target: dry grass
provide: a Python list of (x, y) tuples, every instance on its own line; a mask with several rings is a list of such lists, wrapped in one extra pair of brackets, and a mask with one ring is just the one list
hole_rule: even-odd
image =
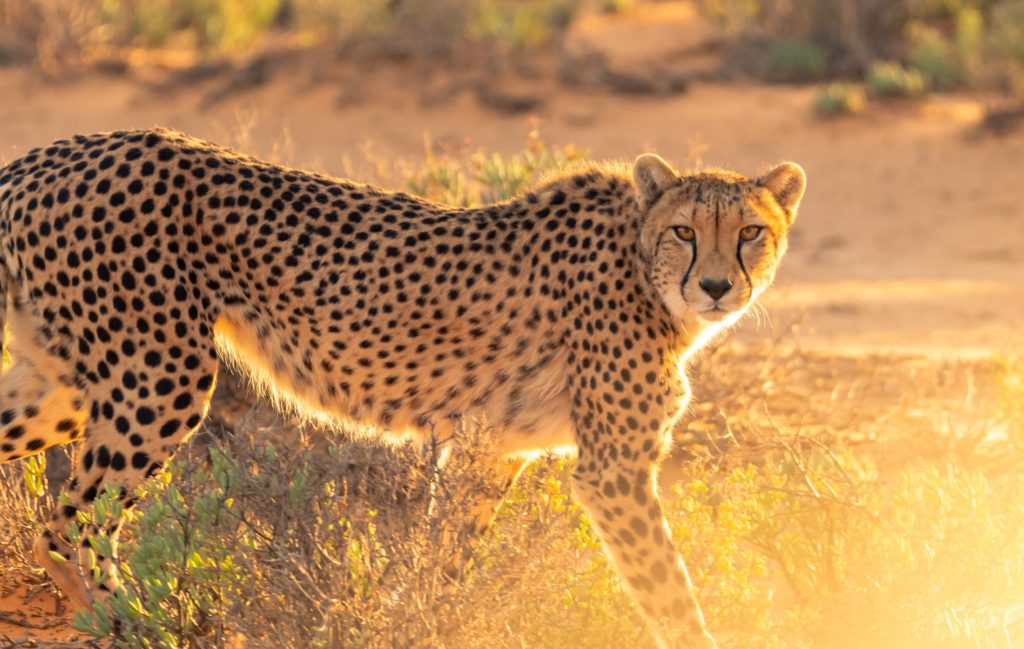
[[(725, 647), (980, 647), (1024, 633), (1017, 589), (1024, 580), (1024, 418), (1019, 410), (1022, 368), (1011, 360), (938, 361), (912, 357), (830, 357), (773, 343), (749, 349), (727, 345), (704, 357), (693, 371), (698, 392), (680, 453), (666, 467), (666, 501), (677, 542), (691, 564), (709, 619)], [(166, 481), (154, 483), (137, 519), (127, 527), (124, 555), (134, 596), (116, 611), (129, 646), (237, 646), (492, 647), (645, 646), (646, 634), (607, 565), (586, 520), (568, 498), (565, 462), (554, 458), (536, 464), (502, 510), (494, 528), (479, 543), (463, 530), (468, 511), (488, 485), (486, 438), (473, 430), (460, 433), (475, 452), (459, 454), (441, 471), (433, 447), (395, 449), (298, 430), (258, 404), (254, 408), (222, 395), (216, 408), (230, 424), (211, 423), (176, 462)], [(39, 507), (17, 466), (4, 468), (0, 528), (16, 541), (5, 556), (4, 574), (29, 570), (25, 548)], [(449, 580), (452, 565), (463, 568), (458, 581)]]
[[(711, 623), (725, 647), (987, 647), (1001, 637), (1019, 638), (1024, 631), (1019, 588), (1024, 578), (1024, 459), (1020, 412), (1004, 408), (1019, 390), (1019, 369), (1002, 362), (930, 361), (918, 358), (830, 357), (768, 345), (751, 349), (728, 347), (706, 357), (695, 370), (699, 388), (693, 417), (681, 434), (692, 461), (667, 466), (666, 504), (677, 543), (689, 560)], [(360, 442), (341, 443), (293, 428), (259, 406), (238, 418), (227, 436), (213, 425), (172, 470), (172, 483), (153, 486), (144, 512), (129, 529), (128, 561), (139, 600), (119, 616), (130, 637), (164, 638), (162, 646), (201, 644), (248, 646), (484, 647), (645, 646), (648, 638), (606, 563), (586, 519), (568, 498), (565, 462), (554, 458), (539, 462), (516, 490), (487, 536), (478, 543), (462, 532), (466, 513), (487, 485), (487, 455), (475, 431), (463, 431), (471, 451), (439, 471), (431, 447), (390, 449)], [(946, 426), (929, 416), (939, 403), (946, 404)], [(991, 418), (975, 433), (954, 424)], [(156, 598), (159, 583), (176, 583), (178, 591)], [(452, 564), (464, 567), (455, 584), (447, 578)], [(996, 442), (981, 433), (1004, 432)]]
[[(524, 479), (523, 491), (507, 505), (497, 529), (480, 543), (464, 526), (470, 510), (489, 486), (486, 449), (454, 455), (441, 471), (433, 447), (392, 449), (361, 443), (338, 445), (319, 439), (308, 444), (293, 443), (302, 433), (258, 408), (237, 422), (237, 432), (209, 446), (199, 443), (179, 466), (173, 487), (159, 488), (153, 495), (159, 505), (148, 508), (131, 530), (139, 539), (127, 560), (143, 610), (169, 612), (170, 625), (158, 624), (180, 645), (198, 638), (238, 642), (245, 646), (489, 647), (510, 645), (509, 634), (536, 647), (544, 633), (533, 622), (538, 608), (549, 608), (565, 598), (565, 569), (579, 563), (578, 512), (570, 508), (558, 477), (563, 468), (546, 462)], [(147, 593), (171, 573), (184, 585), (160, 603)], [(127, 636), (154, 637), (154, 617), (136, 617), (125, 630)], [(167, 558), (188, 555), (193, 565), (167, 569)], [(478, 431), (462, 431), (466, 443), (486, 442)], [(577, 632), (582, 620), (567, 620), (568, 631)], [(630, 619), (630, 607), (622, 600), (618, 612)], [(640, 624), (634, 619), (632, 634), (639, 634)], [(189, 537), (187, 549), (176, 542)]]
[(39, 530), (39, 521), (45, 521), (54, 501), (47, 497), (38, 480), (39, 472), (33, 470), (35, 466), (26, 461), (21, 463), (0, 466), (0, 574), (13, 574), (24, 570), (32, 564), (31, 551), (31, 544)]

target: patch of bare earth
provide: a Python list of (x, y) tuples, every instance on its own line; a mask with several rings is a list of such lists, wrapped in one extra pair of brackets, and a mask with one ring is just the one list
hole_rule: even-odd
[(76, 631), (71, 627), (65, 601), (57, 597), (53, 588), (44, 582), (42, 576), (22, 574), (6, 576), (0, 581), (0, 648), (5, 649), (44, 647), (54, 649), (100, 647), (99, 643)]

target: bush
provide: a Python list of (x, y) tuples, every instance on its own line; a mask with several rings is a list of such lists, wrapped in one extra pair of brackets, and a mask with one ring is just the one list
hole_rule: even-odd
[(702, 0), (700, 6), (702, 13), (723, 29), (732, 39), (737, 58), (744, 59), (752, 52), (760, 53), (765, 43), (770, 49), (777, 43), (796, 42), (806, 44), (822, 52), (822, 66), (827, 63), (829, 72), (843, 74), (864, 70), (870, 60), (886, 55), (902, 37), (902, 31), (912, 15), (910, 2), (885, 0), (852, 0), (845, 2), (830, 0), (809, 0), (802, 2), (770, 2), (766, 0)]
[[(127, 593), (116, 598), (111, 615), (120, 625), (118, 646), (177, 647), (225, 641), (256, 647), (412, 646), (489, 647), (641, 646), (646, 633), (604, 558), (593, 530), (565, 491), (570, 465), (554, 459), (534, 467), (506, 504), (492, 530), (479, 545), (457, 532), (480, 486), (482, 454), (469, 453), (455, 466), (437, 472), (432, 453), (330, 444), (320, 450), (279, 445), (274, 439), (296, 433), (247, 421), (236, 438), (173, 464), (170, 478), (149, 484), (146, 505), (127, 530), (137, 540), (125, 550)], [(986, 474), (950, 458), (932, 466), (919, 462), (887, 477), (848, 451), (827, 449), (809, 439), (779, 436), (774, 449), (757, 463), (699, 464), (664, 496), (675, 541), (688, 562), (710, 623), (725, 647), (865, 647), (988, 646), (1024, 622), (1017, 609), (1024, 579), (1024, 473)], [(100, 635), (113, 625), (100, 614), (78, 618), (79, 627)], [(448, 566), (475, 546), (458, 582), (447, 581)], [(439, 504), (430, 508), (427, 493), (440, 494)]]
[(826, 72), (826, 62), (824, 53), (818, 46), (805, 41), (790, 39), (783, 39), (772, 43), (769, 47), (766, 54), (766, 63), (772, 76), (781, 80), (804, 81), (820, 78)]
[(1024, 2), (1018, 1), (1001, 3), (993, 8), (991, 16), (991, 41), (996, 50), (1004, 56), (1020, 65), (1024, 65), (1024, 30), (1020, 27), (1024, 26)]
[(553, 40), (566, 30), (575, 16), (578, 9), (578, 0), (528, 0), (524, 2), (509, 3), (497, 0), (478, 0), (471, 24), (467, 26), (466, 33), (484, 42), (507, 44), (517, 47), (537, 45)]
[(947, 39), (936, 29), (924, 26), (916, 26), (911, 32), (912, 51), (910, 58), (912, 66), (923, 74), (938, 87), (948, 89), (954, 88), (963, 80), (964, 72), (954, 49)]
[(601, 10), (606, 13), (619, 13), (633, 9), (636, 4), (636, 0), (602, 0), (601, 6)]
[(479, 151), (472, 152), (436, 153), (427, 142), (426, 163), (403, 171), (401, 181), (409, 192), (449, 205), (468, 206), (506, 200), (521, 193), (540, 178), (582, 161), (586, 156), (584, 152), (572, 147), (555, 148), (547, 146), (534, 131), (528, 138), (524, 150), (510, 157)]
[[(487, 489), (487, 443), (458, 454), (440, 471), (436, 447), (391, 449), (362, 444), (324, 444), (318, 450), (280, 443), (301, 433), (275, 422), (265, 426), (250, 417), (231, 440), (172, 463), (166, 478), (148, 484), (146, 504), (128, 525), (127, 536), (135, 539), (123, 553), (125, 591), (114, 597), (109, 617), (101, 607), (76, 618), (76, 627), (99, 637), (113, 633), (123, 647), (179, 647), (228, 638), (252, 647), (392, 647), (396, 646), (485, 647), (517, 645), (560, 647), (582, 639), (607, 648), (610, 638), (642, 638), (644, 630), (597, 549), (597, 540), (564, 491), (565, 464), (546, 463), (525, 476), (523, 488), (506, 503), (496, 528), (479, 544), (465, 526), (473, 505)], [(478, 431), (465, 431), (466, 440), (480, 439)], [(452, 583), (453, 566), (462, 574)]]
[(820, 91), (815, 101), (815, 110), (820, 116), (829, 117), (859, 113), (865, 109), (867, 100), (863, 87), (858, 84), (854, 84), (843, 82), (832, 82)]
[(928, 81), (919, 71), (907, 69), (895, 62), (877, 62), (870, 67), (866, 79), (867, 86), (873, 94), (886, 97), (916, 97), (928, 92)]
[[(776, 78), (787, 73), (794, 79), (861, 76), (869, 74), (876, 61), (896, 61), (923, 75), (928, 85), (941, 89), (988, 88), (1024, 93), (1024, 3), (1019, 0), (894, 1), (886, 0), (853, 0), (846, 2), (819, 0), (798, 3), (757, 0), (702, 0), (702, 12), (723, 31), (732, 46), (734, 57), (746, 70)], [(751, 64), (750, 53), (766, 54), (769, 65)], [(915, 80), (909, 86), (920, 87)], [(911, 81), (905, 78), (896, 85)]]
[(991, 46), (1004, 60), (1002, 74), (1006, 87), (1019, 103), (1024, 103), (1024, 28), (1024, 2), (1018, 1), (1003, 4), (993, 9), (991, 21)]
[(281, 0), (194, 0), (187, 2), (172, 0), (106, 0), (99, 4), (98, 20), (100, 29), (128, 45), (143, 47), (161, 47), (174, 46), (203, 51), (235, 51), (251, 47), (270, 29), (274, 27), (285, 3)]

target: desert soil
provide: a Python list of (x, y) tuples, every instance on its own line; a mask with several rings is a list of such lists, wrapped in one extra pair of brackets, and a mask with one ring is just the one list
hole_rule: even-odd
[[(482, 105), (472, 93), (457, 93), (443, 101), (423, 101), (427, 87), (410, 71), (383, 66), (324, 79), (315, 71), (279, 76), (262, 85), (217, 98), (218, 79), (166, 87), (96, 73), (52, 83), (25, 69), (0, 69), (0, 157), (9, 159), (52, 140), (77, 133), (162, 125), (339, 176), (369, 177), (376, 160), (421, 160), (426, 136), (434, 143), (514, 154), (534, 128), (552, 145), (575, 144), (598, 158), (631, 159), (643, 151), (657, 151), (683, 167), (712, 164), (752, 174), (782, 160), (795, 160), (806, 169), (810, 183), (777, 284), (763, 300), (768, 318), (749, 318), (731, 337), (731, 343), (752, 343), (770, 337), (803, 355), (792, 371), (808, 373), (790, 386), (759, 384), (756, 370), (748, 378), (753, 400), (775, 405), (798, 427), (839, 408), (862, 426), (878, 421), (907, 432), (907, 417), (931, 424), (947, 410), (967, 418), (992, 401), (992, 382), (972, 380), (977, 359), (1016, 354), (1024, 337), (1024, 301), (1018, 289), (1024, 280), (1024, 131), (999, 137), (979, 132), (986, 98), (947, 95), (912, 104), (876, 104), (859, 116), (824, 121), (812, 115), (814, 88), (732, 82), (693, 82), (686, 92), (669, 96), (646, 96), (557, 86), (548, 75), (516, 78), (514, 91), (545, 99), (531, 112), (510, 114)], [(709, 64), (701, 46), (706, 33), (684, 4), (660, 3), (636, 14), (583, 20), (571, 35), (570, 48), (601, 50), (618, 66), (636, 70), (670, 61), (699, 73)], [(26, 587), (3, 585), (0, 611), (24, 611), (30, 623), (46, 624), (54, 603), (43, 594), (25, 604)], [(68, 629), (32, 629), (0, 620), (0, 646), (28, 633), (39, 640), (68, 635)], [(829, 397), (809, 408), (816, 393)]]

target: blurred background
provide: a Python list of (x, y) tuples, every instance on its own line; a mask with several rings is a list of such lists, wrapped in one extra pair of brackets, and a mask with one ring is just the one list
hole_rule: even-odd
[[(690, 557), (709, 618), (723, 647), (1024, 647), (1024, 360), (1024, 296), (1024, 0), (0, 0), (0, 162), (71, 134), (165, 125), (275, 161), (468, 206), (515, 196), (541, 175), (581, 157), (628, 160), (645, 151), (657, 151), (684, 170), (716, 165), (752, 175), (786, 159), (808, 171), (808, 189), (777, 284), (753, 313), (692, 368), (697, 396), (663, 476), (677, 541)], [(356, 480), (375, 503), (405, 502), (437, 476), (397, 479), (391, 470), (348, 475), (371, 459), (390, 467), (396, 451), (347, 446), (316, 458), (266, 453), (307, 439), (250, 402), (230, 380), (199, 451), (171, 472), (195, 477), (180, 489), (214, 498), (198, 513), (162, 486), (151, 499), (176, 506), (161, 512), (163, 529), (206, 529), (191, 546), (172, 532), (140, 550), (173, 565), (182, 552), (196, 560), (179, 571), (138, 567), (135, 578), (184, 584), (172, 605), (141, 587), (141, 614), (119, 620), (155, 646), (416, 646), (485, 647), (645, 646), (645, 632), (609, 573), (583, 516), (568, 503), (563, 461), (541, 462), (482, 551), (481, 568), (458, 593), (441, 595), (420, 583), (437, 565), (395, 562), (398, 555), (425, 558), (436, 541), (415, 517), (385, 524), (335, 483)], [(41, 464), (0, 468), (0, 572), (0, 608), (35, 612), (0, 616), (0, 644), (29, 631), (32, 642), (86, 642), (95, 620), (72, 632), (25, 553), (34, 512), (53, 498)], [(326, 524), (311, 538), (298, 512), (278, 505), (291, 497), (348, 518), (345, 535)], [(215, 504), (275, 531), (268, 537), (205, 519)], [(289, 579), (265, 567), (286, 554)], [(68, 464), (51, 453), (50, 482)], [(208, 448), (220, 448), (220, 464), (210, 469)], [(252, 476), (292, 476), (268, 485)], [(225, 470), (249, 477), (223, 483)], [(313, 550), (343, 558), (341, 568)]]

